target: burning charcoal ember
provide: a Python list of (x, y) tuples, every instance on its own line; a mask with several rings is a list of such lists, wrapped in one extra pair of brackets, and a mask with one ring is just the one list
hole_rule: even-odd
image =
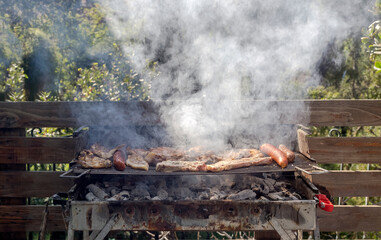
[(91, 201), (100, 201), (100, 199), (95, 196), (92, 192), (90, 192), (86, 194), (86, 197), (85, 195), (86, 200)]
[(227, 197), (227, 199), (234, 200), (254, 200), (256, 197), (256, 193), (249, 189), (247, 189), (242, 191), (241, 191), (235, 194), (232, 194)]
[(108, 198), (109, 198), (109, 196), (104, 190), (93, 184), (91, 184), (86, 187), (86, 188), (91, 192), (98, 198), (102, 200), (104, 200)]
[(168, 192), (163, 189), (159, 189), (161, 190), (158, 190), (157, 195), (157, 197), (161, 200), (166, 200), (168, 197)]

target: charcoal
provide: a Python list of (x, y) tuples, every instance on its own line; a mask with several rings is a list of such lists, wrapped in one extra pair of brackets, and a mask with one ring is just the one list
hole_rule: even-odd
[(264, 201), (269, 201), (269, 199), (264, 196), (262, 196), (258, 199)]
[(157, 197), (161, 200), (166, 200), (168, 197), (168, 192), (163, 189), (161, 189), (157, 191)]
[(302, 198), (299, 194), (295, 192), (296, 193), (294, 193), (291, 195), (297, 199), (294, 200), (302, 200)]
[(275, 183), (274, 186), (276, 189), (279, 189), (287, 187), (287, 184), (284, 182), (279, 181)]
[(98, 198), (101, 200), (104, 200), (108, 198), (109, 196), (104, 190), (97, 186), (93, 184), (91, 184), (86, 187), (90, 192), (91, 192)]
[(120, 187), (121, 183), (120, 185), (120, 182), (116, 181), (104, 181), (103, 183), (106, 188), (111, 187)]
[(182, 187), (178, 187), (180, 188), (171, 189), (171, 193), (170, 195), (177, 199), (182, 199), (191, 198), (195, 195), (194, 194), (189, 188)]
[(141, 185), (137, 185), (136, 188), (131, 191), (131, 196), (135, 199), (139, 200), (140, 199), (144, 199), (148, 197), (150, 198), (150, 194), (148, 190)]
[(156, 201), (160, 201), (161, 199), (157, 196), (154, 197), (150, 200)]
[(128, 200), (130, 199), (130, 195), (129, 192), (125, 191), (123, 191), (115, 195), (110, 198), (111, 200), (115, 200), (114, 199), (118, 201), (121, 200)]
[(198, 197), (199, 200), (209, 200), (210, 198), (209, 194), (206, 192), (201, 192)]
[(112, 190), (111, 188), (110, 194), (111, 192), (111, 196), (113, 196), (117, 194), (118, 193), (118, 189), (114, 188)]
[(278, 201), (279, 200), (283, 200), (287, 199), (283, 196), (283, 192), (277, 192), (273, 193), (269, 193), (267, 196), (272, 200)]
[(91, 201), (100, 201), (100, 199), (95, 196), (92, 192), (90, 192), (86, 194), (86, 197), (85, 195), (86, 200)]
[(256, 197), (256, 193), (249, 189), (247, 189), (242, 191), (241, 191), (235, 194), (232, 194), (227, 197), (227, 199), (234, 200), (254, 200)]
[(268, 195), (270, 192), (270, 190), (268, 186), (264, 184), (265, 185), (261, 185), (260, 188), (260, 193), (264, 195)]

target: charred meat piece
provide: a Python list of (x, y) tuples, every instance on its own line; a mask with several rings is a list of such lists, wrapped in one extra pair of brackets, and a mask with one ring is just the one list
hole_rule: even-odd
[(176, 161), (164, 161), (156, 164), (156, 171), (161, 172), (183, 172), (188, 171), (193, 172), (206, 171), (206, 166), (205, 162), (201, 161), (183, 161), (180, 160)]
[(112, 165), (111, 161), (106, 159), (95, 156), (91, 151), (87, 150), (84, 150), (80, 152), (77, 162), (83, 167), (86, 168), (108, 168), (112, 166)]
[(213, 164), (207, 165), (207, 171), (216, 172), (226, 171), (229, 170), (246, 167), (260, 165), (267, 165), (272, 163), (272, 159), (269, 157), (265, 157), (261, 158), (245, 158), (233, 160), (224, 160)]
[(102, 158), (107, 159), (111, 159), (113, 156), (114, 152), (125, 147), (126, 145), (124, 144), (120, 145), (113, 149), (111, 149), (111, 150), (97, 143), (91, 146), (90, 149), (94, 154)]
[(149, 165), (144, 159), (142, 156), (135, 154), (131, 155), (129, 155), (126, 161), (126, 165), (134, 169), (136, 169), (148, 171), (149, 167)]

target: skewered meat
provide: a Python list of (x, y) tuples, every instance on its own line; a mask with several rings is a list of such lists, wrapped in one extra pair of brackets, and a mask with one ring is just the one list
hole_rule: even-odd
[(189, 171), (193, 172), (206, 171), (206, 166), (207, 166), (204, 161), (174, 161), (168, 160), (170, 161), (164, 161), (156, 164), (156, 171), (161, 172), (172, 172)]
[(126, 165), (134, 169), (138, 169), (148, 171), (149, 167), (149, 164), (145, 161), (143, 157), (137, 154), (131, 154), (133, 155), (129, 155), (126, 161)]
[(261, 145), (260, 150), (271, 157), (274, 161), (276, 161), (281, 168), (283, 168), (287, 167), (288, 163), (288, 160), (286, 154), (281, 151), (274, 146), (270, 144), (266, 143), (266, 144)]
[(280, 144), (278, 148), (280, 149), (278, 150), (280, 150), (286, 154), (289, 164), (291, 161), (291, 163), (294, 162), (295, 156), (294, 152), (287, 148), (285, 145), (281, 144)]
[(126, 167), (126, 162), (125, 164), (126, 159), (125, 154), (123, 151), (118, 150), (114, 153), (113, 158), (113, 164), (116, 170), (123, 171)]
[(207, 171), (215, 172), (219, 172), (229, 170), (246, 167), (260, 165), (267, 165), (272, 163), (272, 159), (269, 157), (265, 157), (261, 158), (245, 158), (233, 160), (224, 160), (213, 164), (207, 165)]
[(90, 149), (94, 154), (102, 158), (107, 159), (111, 159), (113, 156), (114, 152), (125, 147), (126, 145), (124, 144), (120, 145), (113, 149), (111, 149), (111, 150), (97, 143), (91, 146)]
[(78, 157), (78, 161), (77, 161), (82, 167), (87, 168), (108, 168), (112, 166), (112, 164), (110, 160), (105, 159), (95, 156), (91, 151), (87, 150), (82, 150), (84, 151), (81, 151)]

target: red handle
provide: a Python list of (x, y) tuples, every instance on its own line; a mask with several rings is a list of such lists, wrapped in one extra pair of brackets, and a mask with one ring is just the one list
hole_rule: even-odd
[(332, 212), (334, 207), (333, 205), (327, 197), (323, 194), (318, 194), (314, 196), (318, 199), (318, 207), (323, 210), (328, 212)]

